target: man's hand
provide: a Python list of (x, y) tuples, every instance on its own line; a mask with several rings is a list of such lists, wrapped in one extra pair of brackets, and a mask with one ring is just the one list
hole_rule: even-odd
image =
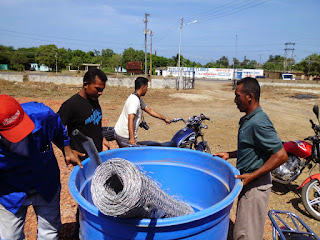
[(110, 145), (109, 141), (107, 141), (103, 136), (103, 151), (109, 150), (110, 149)]
[(154, 110), (147, 106), (144, 110), (143, 108), (143, 110), (153, 117), (157, 118), (164, 121), (166, 124), (170, 124), (170, 122), (171, 124), (170, 119), (167, 118), (160, 114)]
[(217, 156), (225, 160), (229, 159), (229, 157), (230, 157), (228, 152), (219, 152), (212, 155)]
[(70, 146), (65, 146), (64, 149), (66, 165), (67, 163), (68, 167), (71, 163), (73, 166), (78, 165), (81, 167), (79, 168), (83, 168), (83, 167), (80, 160), (78, 156), (85, 156), (85, 154), (83, 153), (79, 153), (78, 151), (74, 150), (72, 150)]
[(240, 175), (238, 175), (234, 176), (238, 179), (241, 179), (243, 183), (244, 186), (253, 180), (265, 174), (270, 172), (282, 164), (287, 161), (288, 158), (287, 153), (283, 147), (279, 151), (271, 155), (269, 159), (258, 169), (251, 173), (247, 173)]
[(255, 178), (254, 174), (250, 173), (246, 173), (241, 175), (236, 175), (235, 177), (236, 179), (240, 179), (242, 181), (243, 185), (244, 186), (250, 182), (255, 179)]
[(129, 142), (129, 144), (133, 145), (137, 145), (136, 141), (134, 140), (136, 139), (130, 139)]
[(171, 123), (170, 119), (165, 118), (165, 119), (162, 120), (165, 121), (166, 124), (170, 124)]
[(83, 157), (87, 155), (85, 153), (81, 153), (76, 150), (71, 149), (73, 150), (72, 151), (75, 156), (79, 156)]
[(230, 158), (236, 158), (237, 156), (237, 151), (234, 151), (230, 152), (220, 152), (213, 154), (213, 156), (217, 156), (222, 158), (222, 159), (226, 160)]

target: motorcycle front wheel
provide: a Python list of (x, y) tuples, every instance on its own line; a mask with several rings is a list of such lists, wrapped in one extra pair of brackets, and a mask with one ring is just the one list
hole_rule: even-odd
[(208, 145), (205, 145), (204, 150), (204, 152), (211, 154), (211, 151)]
[(204, 142), (200, 142), (196, 148), (196, 150), (203, 152), (209, 153), (210, 155), (211, 151), (206, 141)]
[(320, 181), (316, 179), (314, 179), (303, 186), (302, 191), (302, 202), (304, 206), (309, 213), (312, 217), (318, 220), (320, 220)]

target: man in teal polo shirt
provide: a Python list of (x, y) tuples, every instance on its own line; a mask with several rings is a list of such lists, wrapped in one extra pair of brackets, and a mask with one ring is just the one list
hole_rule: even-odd
[(214, 154), (226, 160), (230, 158), (237, 158), (237, 167), (242, 175), (237, 175), (236, 178), (241, 179), (243, 184), (243, 188), (238, 198), (237, 210), (233, 236), (233, 240), (262, 240), (263, 236), (269, 198), (272, 186), (271, 171), (287, 161), (288, 157), (280, 139), (279, 139), (272, 123), (267, 115), (263, 111), (259, 104), (260, 94), (260, 87), (258, 82), (255, 78), (246, 77), (237, 82), (237, 86), (235, 92), (235, 102), (240, 112), (245, 112), (245, 116), (240, 119), (238, 135), (238, 150), (230, 152), (221, 152)]

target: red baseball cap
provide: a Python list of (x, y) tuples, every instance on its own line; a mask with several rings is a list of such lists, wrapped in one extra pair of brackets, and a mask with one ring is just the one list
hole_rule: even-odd
[(12, 97), (8, 95), (0, 95), (0, 134), (4, 137), (9, 141), (15, 143), (19, 142), (32, 132), (35, 127), (34, 123), (24, 111), (20, 104)]

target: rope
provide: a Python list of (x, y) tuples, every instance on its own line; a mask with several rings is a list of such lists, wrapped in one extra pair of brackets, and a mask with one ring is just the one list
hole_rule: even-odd
[(125, 218), (167, 218), (185, 215), (192, 213), (194, 213), (194, 211), (189, 205), (174, 198), (164, 192), (154, 180), (148, 177), (138, 169), (139, 168), (129, 161), (119, 158), (113, 158), (99, 165), (96, 170), (92, 179), (91, 188), (92, 198), (95, 205), (100, 211), (106, 215)]

